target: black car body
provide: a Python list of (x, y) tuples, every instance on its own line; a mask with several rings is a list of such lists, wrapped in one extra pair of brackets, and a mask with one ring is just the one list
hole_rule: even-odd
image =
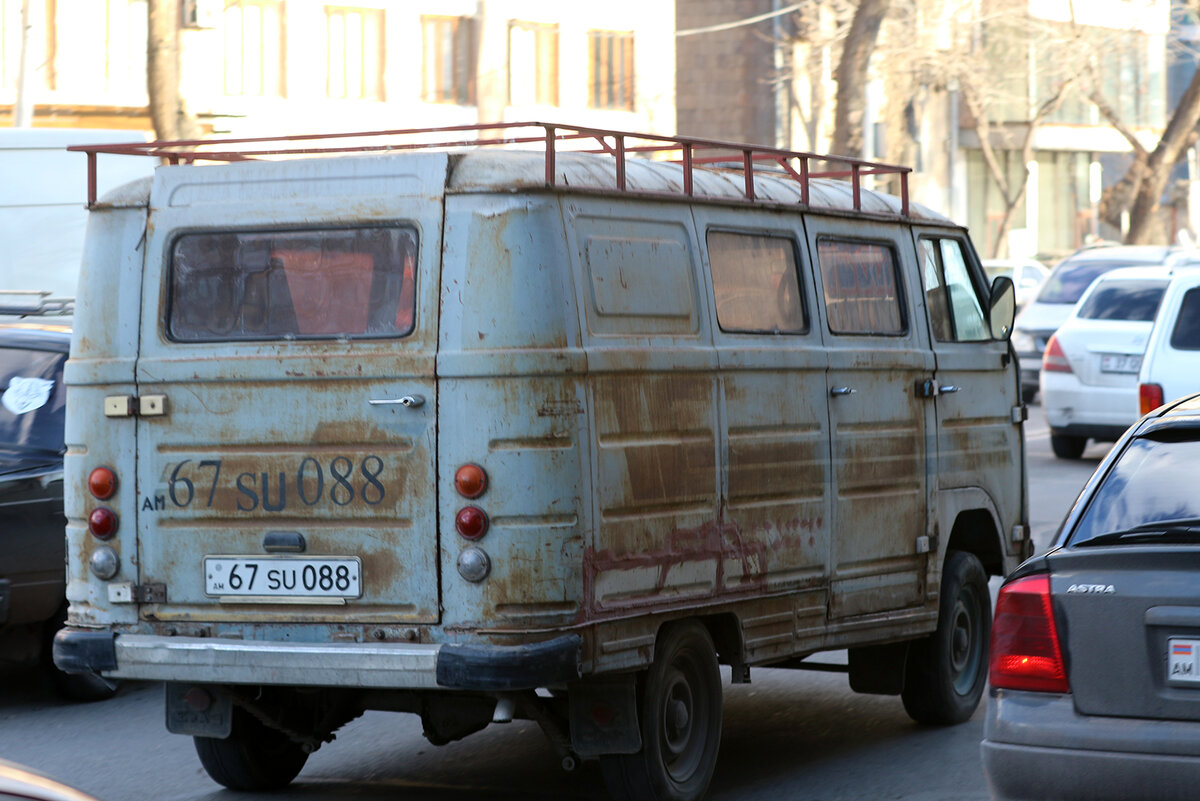
[(993, 626), (989, 696), (982, 752), (984, 769), (994, 799), (1118, 801), (1192, 799), (1200, 782), (1200, 492), (1195, 465), (1200, 462), (1200, 394), (1158, 408), (1134, 425), (1111, 451), (1084, 488), (1047, 552), (1022, 564), (1000, 588)]
[(65, 401), (62, 373), (68, 354), (71, 330), (68, 325), (37, 322), (0, 322), (0, 665), (46, 664), (59, 690), (72, 697), (90, 698), (112, 693), (92, 676), (70, 676), (56, 672), (49, 657), (49, 642), (65, 618), (65, 517), (63, 511), (63, 472)]

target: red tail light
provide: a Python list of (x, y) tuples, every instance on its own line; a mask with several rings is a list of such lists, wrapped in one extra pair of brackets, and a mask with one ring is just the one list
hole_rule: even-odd
[(91, 512), (88, 518), (88, 528), (92, 535), (101, 540), (110, 540), (115, 534), (119, 526), (119, 521), (116, 513), (105, 507), (98, 507)]
[(488, 528), (488, 519), (485, 513), (477, 507), (471, 506), (466, 506), (457, 513), (455, 521), (456, 529), (460, 535), (469, 540), (477, 540), (485, 534)]
[(1065, 354), (1058, 342), (1056, 336), (1052, 336), (1048, 342), (1043, 355), (1042, 370), (1050, 372), (1057, 372), (1072, 373), (1073, 371)]
[(1042, 574), (1019, 579), (1001, 588), (992, 627), (989, 680), (992, 687), (1068, 694), (1070, 690), (1052, 609), (1049, 576)]
[(1158, 384), (1139, 384), (1139, 400), (1140, 412), (1143, 416), (1164, 404), (1164, 397), (1163, 388)]

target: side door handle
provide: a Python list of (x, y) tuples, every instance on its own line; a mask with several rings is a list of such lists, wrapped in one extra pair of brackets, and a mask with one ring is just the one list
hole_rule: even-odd
[(938, 394), (949, 394), (956, 393), (960, 391), (961, 387), (956, 385), (942, 385), (938, 387)]
[(406, 395), (400, 398), (376, 399), (368, 399), (369, 405), (400, 405), (409, 408), (417, 408), (424, 404), (425, 398), (421, 395), (413, 394), (415, 395)]
[(856, 393), (856, 390), (850, 387), (844, 386), (838, 386), (830, 389), (830, 395), (835, 397), (846, 396)]

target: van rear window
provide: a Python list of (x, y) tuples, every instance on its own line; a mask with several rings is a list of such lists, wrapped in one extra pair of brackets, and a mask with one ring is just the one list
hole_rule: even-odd
[(185, 233), (176, 240), (171, 252), (170, 297), (167, 324), (169, 336), (175, 341), (217, 341), (360, 337), (400, 337), (412, 332), (414, 323), (414, 285), (417, 244), (416, 230), (405, 226), (308, 230)]

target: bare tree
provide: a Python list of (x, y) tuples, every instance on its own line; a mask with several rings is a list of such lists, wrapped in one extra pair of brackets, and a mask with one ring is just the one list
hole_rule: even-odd
[(181, 18), (180, 0), (148, 0), (147, 85), (150, 115), (157, 139), (164, 140), (194, 139), (199, 137), (200, 130), (193, 116), (188, 113), (180, 90), (179, 32)]
[(880, 29), (889, 7), (891, 0), (859, 0), (844, 42), (836, 73), (837, 89), (833, 135), (831, 149), (834, 154), (861, 157), (863, 148), (862, 128), (866, 102), (866, 90), (871, 59), (876, 47)]

